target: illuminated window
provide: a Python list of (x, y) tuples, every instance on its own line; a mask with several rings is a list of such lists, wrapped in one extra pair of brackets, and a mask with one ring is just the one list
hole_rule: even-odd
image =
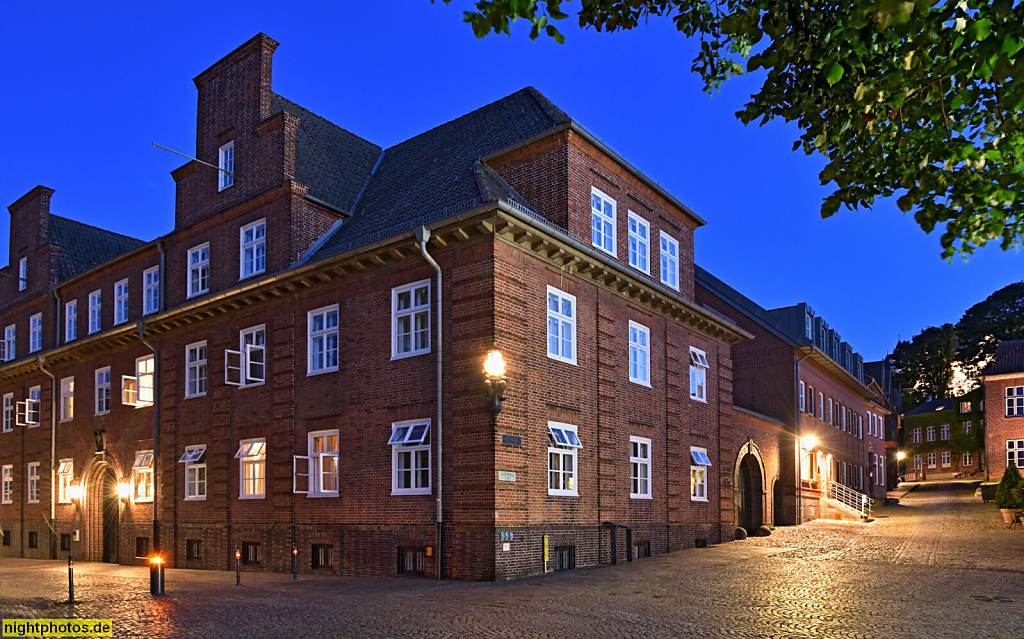
[(708, 470), (711, 465), (706, 449), (702, 448), (691, 447), (691, 465), (690, 469), (691, 475), (691, 500), (700, 501), (707, 501)]
[(4, 465), (0, 471), (0, 503), (7, 504), (12, 503), (13, 495), (13, 465)]
[(577, 467), (577, 451), (583, 447), (578, 435), (576, 426), (554, 422), (548, 422), (548, 438), (549, 484), (548, 495), (578, 496)]
[(134, 474), (134, 500), (141, 502), (153, 501), (153, 491), (154, 481), (153, 462), (154, 456), (152, 450), (138, 451), (135, 456), (132, 469)]
[(59, 465), (57, 474), (58, 476), (58, 501), (61, 503), (70, 503), (71, 501), (69, 490), (73, 482), (73, 459), (61, 459)]
[(265, 497), (266, 472), (266, 447), (265, 438), (242, 440), (234, 458), (240, 459), (240, 499), (257, 499)]
[[(315, 496), (336, 496), (338, 491), (339, 430), (313, 432), (308, 434), (308, 456), (295, 455), (293, 459), (293, 492)], [(300, 472), (300, 461), (305, 463), (305, 473)]]
[(74, 377), (70, 377), (61, 379), (61, 421), (69, 421), (73, 419), (74, 415)]

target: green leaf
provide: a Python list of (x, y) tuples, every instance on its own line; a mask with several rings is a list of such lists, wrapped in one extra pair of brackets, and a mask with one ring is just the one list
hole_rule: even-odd
[(973, 23), (971, 27), (976, 41), (980, 42), (986, 39), (991, 33), (991, 29), (993, 22), (987, 18), (983, 18)]
[(829, 84), (830, 85), (834, 85), (843, 77), (845, 70), (843, 66), (837, 62), (830, 66), (826, 74), (826, 78)]

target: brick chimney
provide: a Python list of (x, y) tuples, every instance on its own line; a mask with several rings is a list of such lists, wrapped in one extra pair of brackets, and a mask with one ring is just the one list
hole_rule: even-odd
[[(5, 293), (4, 297), (6, 301), (13, 301), (16, 295), (29, 295), (44, 289), (50, 284), (50, 264), (46, 255), (40, 255), (37, 249), (49, 242), (50, 202), (54, 190), (40, 185), (35, 187), (8, 207), (11, 216), (8, 273), (12, 277), (6, 277), (0, 288)], [(26, 291), (19, 291), (19, 263), (22, 258), (27, 258), (28, 277)]]

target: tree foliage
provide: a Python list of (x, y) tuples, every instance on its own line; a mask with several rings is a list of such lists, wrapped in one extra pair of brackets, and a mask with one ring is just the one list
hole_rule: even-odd
[(994, 358), (998, 342), (1009, 340), (1024, 339), (1024, 282), (1019, 282), (1007, 286), (995, 292), (983, 301), (968, 309), (956, 326), (959, 344), (957, 358), (966, 374), (973, 377)]
[(956, 331), (952, 324), (947, 324), (937, 327), (928, 327), (909, 341), (899, 341), (893, 354), (894, 360), (893, 382), (902, 389), (903, 408), (905, 412), (924, 402), (929, 394), (934, 398), (949, 397), (954, 374), (953, 366), (955, 358), (957, 342)]
[[(579, 26), (609, 32), (633, 29), (656, 17), (670, 18), (681, 33), (700, 39), (700, 50), (690, 67), (702, 77), (709, 92), (743, 72), (764, 70), (764, 84), (736, 116), (745, 123), (778, 119), (797, 123), (802, 133), (793, 148), (822, 155), (829, 161), (819, 176), (835, 190), (822, 202), (821, 215), (828, 218), (840, 208), (870, 207), (879, 197), (897, 196), (899, 209), (911, 213), (926, 232), (945, 227), (940, 239), (943, 257), (966, 256), (990, 241), (999, 240), (1003, 249), (1021, 245), (1024, 228), (1024, 53), (1024, 4), (1019, 0), (598, 0), (580, 0)], [(567, 18), (562, 0), (480, 0), (463, 16), (479, 38), (491, 33), (507, 33), (518, 18), (531, 23), (531, 39), (546, 34), (563, 43), (564, 37), (552, 23)]]

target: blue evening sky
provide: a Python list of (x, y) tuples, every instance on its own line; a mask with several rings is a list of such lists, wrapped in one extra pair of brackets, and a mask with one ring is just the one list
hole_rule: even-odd
[[(730, 81), (712, 98), (702, 92), (700, 80), (688, 70), (696, 46), (662, 20), (630, 33), (608, 35), (577, 29), (574, 19), (563, 21), (564, 46), (544, 38), (532, 43), (522, 27), (513, 39), (493, 35), (478, 42), (460, 16), (469, 1), (432, 5), (427, 1), (290, 3), (246, 2), (125, 3), (112, 9), (105, 3), (7, 3), (0, 26), (0, 145), (0, 201), (6, 207), (38, 183), (55, 189), (52, 212), (149, 241), (172, 230), (174, 185), (169, 173), (186, 160), (150, 145), (152, 141), (193, 155), (196, 96), (192, 78), (261, 30), (277, 41), (273, 81), (274, 91), (378, 145), (390, 146), (531, 84), (707, 221), (694, 237), (698, 263), (767, 309), (806, 301), (868, 360), (878, 359), (925, 326), (957, 321), (965, 309), (1006, 284), (1020, 280), (1021, 256), (990, 244), (968, 261), (942, 262), (937, 232), (927, 236), (889, 200), (869, 211), (844, 211), (825, 221), (819, 217), (820, 200), (829, 192), (816, 177), (824, 162), (791, 150), (797, 129), (782, 123), (744, 127), (733, 116), (759, 84), (753, 76)], [(8, 225), (2, 224), (0, 242), (7, 243)]]

